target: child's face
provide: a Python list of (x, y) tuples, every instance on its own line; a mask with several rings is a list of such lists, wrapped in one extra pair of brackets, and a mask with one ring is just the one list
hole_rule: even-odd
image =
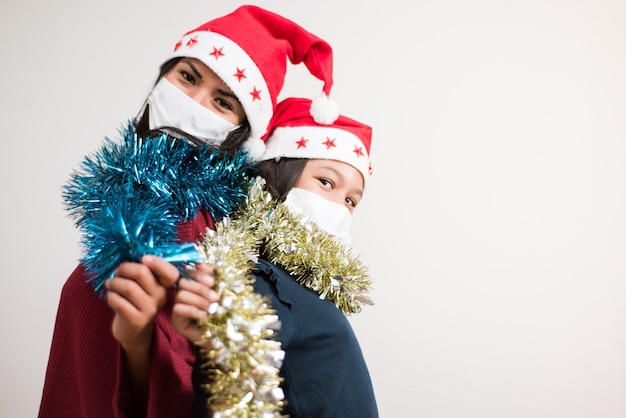
[(243, 108), (237, 97), (227, 85), (205, 64), (199, 60), (194, 58), (182, 58), (165, 76), (166, 79), (194, 100), (213, 112), (235, 125), (239, 125), (245, 120), (245, 113)]
[(344, 205), (349, 209), (351, 214), (362, 198), (364, 183), (361, 173), (351, 165), (337, 160), (317, 159), (310, 159), (307, 162), (295, 187), (307, 190), (336, 203)]

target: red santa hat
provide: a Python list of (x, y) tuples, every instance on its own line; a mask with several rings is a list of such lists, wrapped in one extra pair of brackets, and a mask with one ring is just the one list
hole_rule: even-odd
[(333, 82), (332, 74), (333, 66), (331, 45), (290, 20), (256, 6), (246, 5), (238, 8), (228, 15), (209, 21), (185, 34), (176, 44), (173, 52), (167, 59), (178, 57), (191, 57), (201, 60), (221, 78), (235, 94), (242, 105), (251, 128), (251, 136), (244, 146), (248, 151), (251, 159), (257, 161), (263, 153), (265, 147), (262, 139), (266, 132), (277, 102), (277, 98), (283, 86), (287, 65), (287, 58), (294, 64), (304, 63), (308, 70), (316, 77), (324, 82), (322, 96), (316, 102), (321, 110), (316, 110), (322, 119), (330, 120), (337, 116), (336, 106), (328, 98)]
[(312, 100), (303, 98), (289, 98), (282, 101), (277, 105), (266, 142), (266, 149), (260, 161), (283, 158), (329, 159), (341, 161), (351, 165), (361, 172), (365, 183), (372, 172), (370, 156), (370, 150), (372, 131), (371, 127), (342, 115), (333, 122), (328, 124), (318, 124), (311, 115), (310, 109)]

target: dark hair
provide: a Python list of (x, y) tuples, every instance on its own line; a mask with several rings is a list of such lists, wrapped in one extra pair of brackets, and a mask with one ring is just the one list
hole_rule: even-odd
[(274, 159), (263, 161), (257, 164), (258, 174), (265, 179), (268, 189), (273, 198), (282, 201), (284, 201), (288, 192), (293, 188), (299, 179), (304, 169), (308, 159), (298, 158), (280, 158), (278, 161)]
[[(237, 150), (241, 149), (250, 136), (251, 130), (250, 125), (246, 117), (239, 128), (229, 133), (224, 142), (220, 145), (220, 149), (229, 155), (233, 155)], [(138, 135), (148, 137), (156, 135), (161, 131), (158, 130), (151, 130), (149, 127), (149, 119), (148, 114), (150, 106), (146, 105), (144, 110), (137, 123), (136, 131)], [(158, 76), (154, 84), (155, 86), (183, 57), (177, 57), (169, 60), (161, 65)], [(168, 131), (174, 132), (181, 136), (186, 138), (191, 142), (199, 145), (205, 143), (200, 139), (195, 137), (175, 127), (166, 127)]]

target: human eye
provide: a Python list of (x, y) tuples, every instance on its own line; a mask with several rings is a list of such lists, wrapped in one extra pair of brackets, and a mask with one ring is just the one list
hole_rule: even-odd
[(348, 196), (345, 200), (347, 204), (353, 208), (356, 207), (357, 203), (355, 200), (349, 197)]
[(234, 106), (229, 102), (231, 101), (226, 100), (223, 98), (217, 98), (216, 101), (217, 104), (221, 107), (230, 111), (234, 111)]
[(180, 69), (178, 72), (181, 78), (185, 81), (193, 85), (197, 84), (196, 83), (196, 77), (190, 72), (183, 69)]
[(326, 188), (331, 189), (333, 188), (333, 183), (329, 180), (325, 178), (318, 178), (319, 182)]

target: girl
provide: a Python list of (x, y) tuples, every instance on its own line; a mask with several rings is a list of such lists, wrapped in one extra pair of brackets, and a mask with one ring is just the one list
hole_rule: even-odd
[[(281, 412), (292, 417), (378, 417), (377, 407), (368, 370), (359, 345), (346, 316), (359, 311), (362, 303), (371, 303), (367, 297), (368, 277), (347, 246), (351, 215), (361, 201), (366, 179), (371, 173), (369, 154), (372, 128), (341, 115), (333, 124), (319, 125), (310, 116), (310, 99), (289, 98), (278, 105), (266, 144), (266, 150), (259, 167), (274, 201), (261, 211), (256, 206), (263, 198), (250, 198), (249, 208), (234, 214), (228, 228), (247, 230), (260, 242), (258, 262), (254, 265), (254, 291), (268, 298), (281, 323), (276, 337), (285, 353), (280, 370), (281, 387), (284, 393), (284, 407)], [(236, 410), (242, 403), (236, 399), (223, 401), (211, 390), (237, 382), (235, 378), (228, 383), (228, 371), (235, 368), (225, 364), (229, 356), (220, 354), (220, 348), (238, 340), (227, 335), (248, 335), (240, 328), (224, 333), (215, 324), (221, 321), (207, 311), (219, 311), (213, 299), (206, 298), (206, 286), (199, 281), (181, 280), (172, 318), (173, 327), (198, 345), (202, 355), (196, 364), (197, 416), (207, 416), (207, 411)], [(256, 396), (247, 402), (257, 408), (263, 404), (263, 393), (272, 392), (265, 389), (248, 391)], [(248, 371), (238, 363), (237, 376), (245, 376)], [(249, 375), (254, 377), (267, 367), (257, 369), (253, 365)], [(264, 358), (271, 357), (266, 348), (264, 355), (253, 363), (264, 364)], [(281, 407), (283, 402), (279, 395), (275, 400)], [(310, 221), (320, 228), (310, 228)], [(272, 381), (271, 377), (259, 382)]]
[[(114, 278), (104, 266), (111, 262), (96, 251), (87, 255), (64, 284), (60, 300), (39, 412), (40, 417), (111, 417), (115, 416), (182, 417), (191, 415), (194, 394), (190, 379), (195, 354), (189, 343), (172, 329), (169, 321), (176, 289), (169, 289), (181, 274), (175, 266), (158, 257), (145, 256), (138, 262), (126, 262), (114, 266)], [(149, 144), (148, 138), (162, 138), (163, 132), (175, 139), (185, 138), (196, 143), (218, 147), (224, 155), (234, 155), (240, 149), (245, 149), (250, 162), (257, 161), (265, 147), (261, 138), (265, 133), (284, 80), (287, 57), (294, 65), (303, 62), (317, 78), (326, 77), (324, 91), (326, 95), (332, 84), (332, 58), (330, 45), (283, 17), (254, 6), (243, 6), (228, 15), (210, 21), (187, 33), (179, 40), (161, 68), (161, 72), (138, 120), (131, 123), (123, 134), (129, 144)], [(203, 195), (203, 204), (196, 207), (178, 204), (176, 234), (178, 242), (192, 242), (202, 237), (208, 228), (214, 228), (214, 219), (238, 204), (234, 196), (245, 195), (247, 164), (228, 166), (241, 184), (230, 185), (232, 194)], [(66, 189), (66, 200), (83, 230), (94, 224), (93, 214), (105, 211), (88, 205), (93, 201), (105, 202), (98, 194), (104, 178), (90, 176), (103, 168), (88, 158), (83, 166), (92, 169), (85, 174), (77, 173)], [(205, 268), (198, 266), (198, 279), (210, 285), (213, 279)], [(121, 198), (120, 205), (137, 206), (145, 200)], [(156, 193), (147, 200), (157, 202), (155, 196), (180, 196), (180, 190), (163, 194)], [(138, 190), (144, 191), (146, 180), (139, 177)], [(113, 148), (127, 153), (134, 150), (130, 147)], [(127, 172), (124, 180), (133, 179), (136, 173)], [(141, 210), (159, 211), (152, 206)], [(104, 152), (97, 157), (112, 158)], [(164, 211), (163, 217), (171, 215), (170, 211)]]

